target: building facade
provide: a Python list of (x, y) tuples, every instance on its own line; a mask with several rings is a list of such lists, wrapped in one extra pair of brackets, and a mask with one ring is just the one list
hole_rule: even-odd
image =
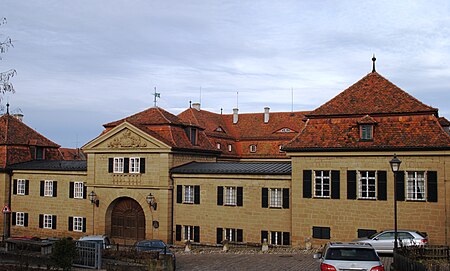
[[(373, 71), (316, 110), (305, 112), (270, 112), (266, 107), (263, 113), (240, 114), (236, 108), (233, 114), (217, 114), (203, 110), (196, 104), (176, 116), (158, 107), (151, 108), (120, 120), (105, 124), (103, 133), (86, 144), (79, 156), (68, 150), (58, 151), (58, 145), (46, 147), (61, 155), (24, 159), (3, 166), (1, 201), (9, 205), (13, 212), (8, 220), (7, 232), (14, 236), (31, 235), (43, 237), (80, 236), (90, 234), (107, 234), (116, 242), (130, 244), (142, 239), (161, 239), (170, 243), (182, 244), (186, 241), (205, 244), (220, 244), (224, 241), (258, 244), (267, 239), (270, 244), (297, 246), (321, 245), (329, 241), (348, 241), (375, 231), (393, 227), (394, 179), (389, 163), (395, 153), (402, 161), (401, 170), (397, 176), (398, 226), (427, 232), (432, 244), (449, 244), (450, 174), (450, 139), (447, 119), (438, 116), (438, 110), (422, 103)], [(67, 161), (67, 156), (87, 159)]]

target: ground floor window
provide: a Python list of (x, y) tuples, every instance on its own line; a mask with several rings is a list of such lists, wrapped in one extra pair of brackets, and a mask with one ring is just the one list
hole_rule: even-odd
[(176, 225), (176, 241), (183, 241), (200, 242), (200, 228), (199, 226), (185, 225)]
[(313, 238), (322, 239), (330, 239), (330, 227), (318, 227), (314, 226), (312, 232), (313, 230)]
[(216, 237), (217, 244), (221, 244), (224, 240), (226, 240), (230, 242), (243, 242), (243, 230), (241, 229), (227, 228), (217, 228)]
[(274, 231), (261, 231), (261, 240), (262, 244), (266, 239), (269, 244), (274, 245), (290, 245), (290, 233), (288, 232)]

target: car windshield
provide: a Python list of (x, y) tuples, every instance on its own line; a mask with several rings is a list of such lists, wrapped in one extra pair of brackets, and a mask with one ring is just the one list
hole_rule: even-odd
[(377, 232), (367, 237), (368, 239), (372, 239), (373, 238), (379, 234), (379, 232)]
[(379, 261), (379, 259), (377, 255), (373, 249), (357, 248), (329, 248), (327, 252), (326, 259), (331, 260), (357, 261)]

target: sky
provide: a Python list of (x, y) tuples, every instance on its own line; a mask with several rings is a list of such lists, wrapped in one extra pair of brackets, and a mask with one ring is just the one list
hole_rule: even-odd
[(1, 55), (0, 72), (16, 68), (17, 74), (12, 80), (16, 93), (3, 95), (1, 104), (10, 103), (10, 113), (23, 113), (26, 124), (56, 143), (64, 147), (81, 147), (101, 133), (103, 124), (120, 119), (153, 106), (154, 86), (161, 95), (156, 104), (175, 115), (189, 107), (189, 101), (200, 102), (202, 108), (212, 112), (230, 114), (236, 106), (240, 113), (263, 112), (266, 105), (272, 112), (313, 110), (372, 71), (372, 54), (376, 55), (376, 70), (389, 80), (426, 104), (438, 108), (440, 116), (450, 117), (450, 1), (363, 1), (303, 1), (173, 0), (113, 0), (2, 0), (0, 17), (7, 17), (7, 24), (0, 26), (0, 39), (11, 38), (15, 47)]

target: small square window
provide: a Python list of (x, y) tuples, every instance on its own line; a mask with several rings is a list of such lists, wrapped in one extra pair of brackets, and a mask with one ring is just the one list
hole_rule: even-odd
[(361, 125), (360, 128), (361, 131), (360, 132), (361, 140), (373, 140), (373, 125)]

